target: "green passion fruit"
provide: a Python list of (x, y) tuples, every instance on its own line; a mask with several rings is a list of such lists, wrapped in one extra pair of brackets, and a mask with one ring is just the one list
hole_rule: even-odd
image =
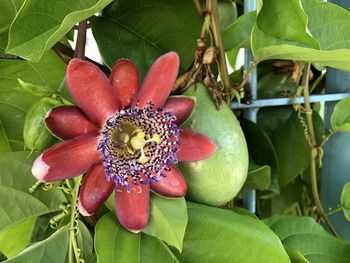
[(216, 144), (218, 148), (214, 155), (207, 159), (195, 162), (179, 163), (178, 167), (184, 176), (188, 184), (187, 199), (200, 203), (216, 206), (223, 205), (233, 199), (241, 189), (247, 177), (248, 165), (248, 150), (244, 135), (242, 131), (239, 123), (230, 108), (225, 104), (222, 105), (220, 110), (218, 111), (213, 101), (206, 88), (203, 84), (197, 84), (187, 90), (184, 95), (195, 97), (197, 102), (194, 111), (187, 121), (181, 126), (202, 133), (212, 140)]
[(44, 120), (47, 113), (50, 109), (61, 104), (62, 104), (58, 99), (48, 98), (43, 98), (39, 101), (31, 106), (31, 108), (27, 111), (24, 123), (23, 135), (25, 144), (30, 150), (34, 150), (41, 151), (51, 145), (56, 139), (46, 127)]

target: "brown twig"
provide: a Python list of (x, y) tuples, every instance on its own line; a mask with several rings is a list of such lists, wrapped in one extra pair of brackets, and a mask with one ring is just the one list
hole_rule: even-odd
[(87, 20), (84, 20), (80, 22), (78, 26), (78, 31), (76, 44), (74, 53), (73, 57), (76, 58), (85, 59), (85, 52), (86, 38), (87, 24)]
[[(72, 58), (73, 58), (74, 52), (71, 48), (59, 42), (55, 44), (52, 49), (67, 65)], [(89, 58), (85, 57), (86, 60), (94, 64), (100, 68), (106, 75), (110, 75), (110, 71), (108, 67), (101, 64)]]
[(206, 9), (207, 15), (210, 15), (211, 21), (211, 28), (216, 46), (219, 52), (218, 57), (218, 67), (220, 75), (224, 88), (224, 93), (228, 93), (231, 89), (233, 86), (229, 78), (229, 76), (226, 61), (225, 52), (223, 46), (222, 36), (219, 22), (218, 15), (217, 0), (207, 0), (206, 5)]

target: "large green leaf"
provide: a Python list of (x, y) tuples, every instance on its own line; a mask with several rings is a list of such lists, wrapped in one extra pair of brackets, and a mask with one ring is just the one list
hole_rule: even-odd
[[(166, 242), (170, 245), (176, 248), (180, 251), (182, 250), (183, 239), (188, 219), (187, 215), (186, 204), (184, 198), (166, 198), (152, 193), (150, 200), (151, 204), (150, 211), (150, 215), (149, 222), (147, 226), (142, 232), (160, 239)], [(107, 207), (112, 211), (115, 212), (115, 206), (114, 204), (115, 198), (113, 193), (106, 202)]]
[(312, 263), (344, 263), (349, 262), (350, 254), (350, 244), (343, 240), (334, 237), (329, 234), (318, 224), (311, 217), (285, 216), (277, 215), (263, 221), (279, 236), (279, 237), (284, 245), (289, 249), (298, 251), (308, 260)]
[(333, 130), (337, 131), (350, 132), (350, 110), (349, 112), (350, 106), (350, 97), (349, 97), (337, 103), (332, 114), (331, 119), (331, 123)]
[(287, 184), (309, 166), (310, 158), (310, 148), (305, 138), (304, 131), (304, 127), (302, 126), (297, 113), (293, 113), (287, 121), (277, 133), (274, 138), (273, 142), (278, 158), (280, 167), (279, 176), (279, 182), (280, 186), (284, 186)]
[[(302, 116), (298, 118), (298, 113), (294, 112), (275, 135), (273, 142), (279, 161), (279, 183), (282, 187), (286, 185), (308, 167), (310, 162), (310, 148), (305, 137), (305, 127), (302, 125), (301, 120), (306, 121)], [(319, 143), (322, 139), (324, 131), (324, 125), (320, 116), (315, 112), (313, 112), (313, 123), (316, 140)]]
[(11, 151), (11, 147), (7, 137), (1, 121), (0, 119), (0, 154), (6, 153)]
[(269, 186), (269, 190), (276, 192), (279, 192), (278, 177), (279, 166), (277, 157), (276, 152), (272, 143), (270, 139), (266, 133), (259, 127), (254, 123), (248, 120), (244, 119), (240, 122), (246, 138), (248, 146), (249, 154), (256, 164), (261, 165), (266, 165), (270, 167), (271, 171), (271, 183)]
[[(271, 0), (263, 1), (263, 6), (258, 15), (256, 23), (256, 26), (270, 37), (277, 40), (274, 44), (289, 43), (292, 45), (307, 47), (318, 49), (319, 45), (315, 39), (310, 34), (307, 27), (308, 19), (300, 3), (300, 0), (289, 0), (285, 1)], [(288, 13), (288, 17), (283, 16), (284, 13)]]
[[(252, 38), (252, 47), (255, 60), (260, 61), (270, 59), (288, 59), (318, 63), (346, 70), (350, 70), (350, 61), (347, 59), (350, 55), (350, 15), (348, 11), (336, 5), (317, 0), (289, 0), (285, 1), (273, 0), (265, 1), (262, 8), (257, 18), (257, 23), (253, 29)], [(311, 34), (317, 41), (320, 47), (312, 46), (307, 47), (306, 42), (296, 38), (290, 38), (290, 33), (291, 29), (297, 35), (303, 36)], [(285, 8), (285, 4), (290, 5), (295, 2), (295, 8)], [(273, 10), (278, 10), (277, 16), (272, 14)], [(290, 26), (298, 23), (302, 25), (298, 27)], [(305, 12), (308, 19), (305, 22)], [(276, 18), (279, 18), (280, 22), (276, 22)], [(280, 8), (276, 9), (277, 5)], [(298, 6), (296, 2), (299, 2)]]
[(23, 141), (23, 134), (22, 136), (24, 118), (27, 110), (32, 104), (41, 98), (37, 97), (20, 89), (19, 78), (25, 82), (36, 84), (45, 87), (52, 92), (58, 88), (64, 76), (66, 65), (52, 52), (48, 52), (39, 63), (35, 64), (27, 61), (13, 60), (0, 60), (0, 120), (2, 123), (7, 137), (13, 150), (24, 150), (17, 147), (15, 141)]
[(185, 0), (180, 1), (176, 0), (136, 0), (132, 1), (124, 1), (122, 4), (118, 1), (114, 1), (104, 13), (103, 11), (103, 16), (95, 20), (93, 24), (93, 33), (99, 47), (101, 53), (109, 67), (112, 67), (116, 60), (123, 57), (131, 59), (136, 65), (140, 73), (142, 79), (145, 74), (154, 60), (162, 54), (168, 51), (176, 51), (180, 56), (181, 65), (183, 69), (187, 69), (191, 63), (201, 29), (202, 21), (197, 13), (193, 2)]
[(342, 190), (341, 196), (341, 200), (340, 200), (344, 215), (347, 220), (350, 221), (350, 182), (349, 182), (345, 184)]
[(17, 55), (30, 61), (34, 62), (38, 62), (45, 52), (61, 39), (75, 24), (93, 15), (104, 8), (108, 4), (113, 0), (79, 0), (75, 1), (65, 0), (57, 1), (35, 0), (27, 0), (22, 7), (11, 25), (9, 33), (9, 40), (6, 52)]
[(17, 254), (28, 245), (30, 244), (33, 230), (36, 220), (36, 218), (31, 218), (1, 232), (0, 233), (0, 252), (4, 254), (8, 258), (15, 256)]
[(161, 262), (163, 263), (178, 262), (176, 258), (163, 242), (157, 239), (141, 233), (134, 234), (124, 229), (118, 222), (112, 212), (102, 217), (98, 222), (95, 228), (95, 248), (98, 260), (99, 263), (117, 263), (121, 262), (136, 263), (146, 263)]
[(65, 261), (68, 245), (68, 229), (65, 227), (60, 229), (53, 234), (48, 238), (42, 241), (36, 243), (28, 247), (16, 256), (4, 262), (6, 263), (26, 263), (30, 262), (41, 263), (61, 263)]
[(79, 219), (79, 225), (78, 223), (79, 230), (77, 236), (78, 246), (81, 251), (82, 258), (88, 263), (89, 262), (93, 262), (93, 239), (91, 234), (89, 230), (85, 224), (81, 221)]
[(228, 51), (232, 49), (244, 47), (250, 47), (250, 43), (251, 33), (256, 20), (256, 11), (252, 11), (241, 16), (233, 23), (224, 30), (222, 34), (223, 39), (223, 43), (225, 51)]
[(244, 185), (245, 187), (249, 189), (268, 190), (269, 187), (271, 183), (271, 167), (267, 165), (257, 165), (251, 158), (249, 161), (249, 167), (247, 179)]
[[(29, 152), (21, 152), (19, 153), (10, 153), (0, 156), (0, 186), (1, 186), (13, 189), (29, 195), (28, 189), (35, 184), (36, 180), (31, 173), (31, 159), (25, 159), (29, 154)], [(54, 210), (59, 208), (60, 204), (66, 202), (66, 198), (62, 191), (56, 189), (52, 189), (48, 191), (44, 191), (44, 190), (40, 188), (30, 197), (34, 197), (48, 208)]]
[(3, 54), (5, 50), (7, 44), (8, 36), (8, 31), (10, 27), (10, 25), (16, 14), (19, 10), (24, 0), (0, 0), (0, 8), (1, 12), (0, 21), (0, 54)]
[(164, 241), (169, 245), (173, 246), (181, 252), (183, 244), (183, 240), (185, 232), (188, 219), (186, 203), (184, 198), (166, 198), (159, 196), (155, 194), (152, 194), (151, 202), (150, 219), (147, 227), (142, 231), (147, 234), (158, 238)]
[(249, 215), (228, 210), (210, 207), (193, 203), (188, 203), (189, 222), (186, 231), (183, 251), (179, 256), (179, 260), (184, 263), (189, 262), (194, 262), (198, 263), (205, 262), (228, 262), (232, 263), (239, 262), (251, 263), (256, 262), (265, 263), (279, 263), (290, 262), (289, 258), (277, 236), (259, 220)]
[(0, 186), (0, 214), (2, 215), (0, 219), (0, 232), (16, 224), (40, 215), (50, 212), (49, 208), (40, 201), (29, 194), (20, 191), (10, 187)]

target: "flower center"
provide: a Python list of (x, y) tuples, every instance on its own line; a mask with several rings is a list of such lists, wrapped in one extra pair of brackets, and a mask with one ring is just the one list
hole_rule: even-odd
[(102, 132), (102, 138), (99, 144), (98, 149), (102, 152), (106, 175), (108, 179), (112, 178), (117, 185), (124, 185), (128, 186), (131, 182), (134, 184), (142, 183), (144, 184), (148, 182), (143, 175), (150, 179), (158, 181), (165, 176), (162, 171), (167, 170), (166, 165), (173, 164), (177, 162), (176, 156), (177, 146), (179, 139), (179, 128), (173, 123), (177, 117), (168, 112), (164, 112), (160, 109), (154, 111), (152, 104), (143, 109), (132, 106), (117, 113), (107, 120)]

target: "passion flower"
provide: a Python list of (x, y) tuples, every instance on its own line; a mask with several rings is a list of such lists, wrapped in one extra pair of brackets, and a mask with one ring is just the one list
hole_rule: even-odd
[(66, 140), (48, 149), (35, 160), (31, 171), (38, 180), (47, 182), (74, 177), (86, 172), (79, 193), (78, 206), (80, 213), (87, 216), (96, 212), (114, 190), (116, 215), (123, 226), (131, 231), (138, 232), (147, 225), (149, 214), (149, 189), (168, 197), (179, 197), (185, 195), (187, 188), (183, 177), (173, 165), (179, 161), (198, 161), (209, 157), (216, 151), (216, 145), (203, 135), (189, 130), (183, 130), (178, 127), (191, 113), (195, 102), (191, 99), (180, 97), (168, 98), (178, 72), (179, 60), (177, 53), (171, 52), (160, 57), (152, 66), (139, 90), (138, 74), (134, 65), (129, 61), (124, 59), (117, 61), (108, 80), (94, 64), (78, 59), (71, 60), (68, 66), (66, 78), (69, 91), (78, 106), (60, 106), (53, 109), (47, 114), (46, 121), (47, 126), (55, 135)]

